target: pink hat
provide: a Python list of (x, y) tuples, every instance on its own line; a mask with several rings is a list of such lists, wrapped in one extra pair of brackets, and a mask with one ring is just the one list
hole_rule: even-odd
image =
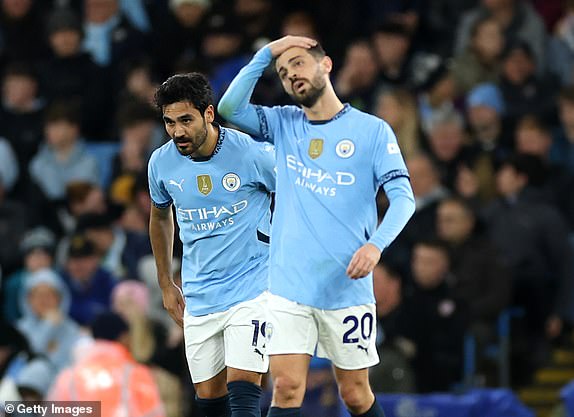
[(149, 304), (149, 291), (145, 284), (134, 280), (128, 280), (118, 283), (113, 289), (111, 298), (113, 307), (121, 300), (128, 299), (133, 301), (143, 312), (147, 312)]

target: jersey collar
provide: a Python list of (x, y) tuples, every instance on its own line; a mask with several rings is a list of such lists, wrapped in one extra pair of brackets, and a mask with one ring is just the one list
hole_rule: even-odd
[(224, 128), (217, 123), (215, 122), (212, 124), (217, 128), (219, 129), (219, 133), (216, 145), (212, 154), (211, 155), (202, 157), (194, 158), (190, 155), (185, 156), (194, 162), (203, 162), (208, 161), (219, 152), (223, 144), (223, 142), (225, 138), (225, 128)]
[(309, 123), (315, 125), (325, 124), (335, 120), (341, 117), (349, 111), (351, 110), (351, 107), (349, 103), (345, 103), (343, 108), (330, 119), (326, 120), (308, 120)]

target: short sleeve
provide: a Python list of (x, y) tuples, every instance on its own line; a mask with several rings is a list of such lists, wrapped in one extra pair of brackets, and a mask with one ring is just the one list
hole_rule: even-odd
[(393, 179), (399, 177), (409, 177), (408, 171), (402, 156), (395, 134), (387, 123), (381, 120), (375, 131), (375, 142), (373, 155), (374, 159), (374, 167), (375, 177), (379, 187)]
[(158, 165), (157, 154), (158, 153), (154, 152), (151, 157), (148, 166), (148, 172), (149, 190), (152, 203), (155, 207), (160, 208), (160, 209), (169, 207), (172, 203), (172, 198), (166, 190), (163, 182), (158, 177)]

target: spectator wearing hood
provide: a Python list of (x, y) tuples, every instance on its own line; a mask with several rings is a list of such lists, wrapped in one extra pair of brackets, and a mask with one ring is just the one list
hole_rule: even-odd
[(20, 301), (22, 306), (23, 316), (17, 323), (17, 327), (26, 337), (33, 352), (37, 354), (41, 354), (48, 358), (57, 368), (62, 368), (67, 365), (74, 345), (81, 336), (79, 327), (68, 315), (70, 304), (70, 294), (60, 277), (50, 269), (43, 269), (32, 274), (26, 282)]
[(10, 322), (14, 322), (21, 317), (19, 301), (19, 295), (28, 277), (33, 273), (39, 270), (52, 267), (54, 258), (54, 252), (56, 240), (54, 234), (49, 230), (43, 227), (38, 227), (28, 231), (20, 242), (20, 251), (23, 256), (24, 263), (24, 267), (7, 277), (4, 286), (4, 296), (3, 311), (5, 319)]
[(506, 106), (501, 93), (497, 86), (491, 83), (482, 83), (473, 88), (466, 97), (466, 113), (471, 143), (475, 146), (477, 154), (475, 164), (477, 168), (478, 183), (482, 187), (476, 187), (474, 192), (464, 194), (466, 198), (478, 197), (480, 201), (487, 202), (496, 197), (495, 173), (498, 166), (510, 155), (512, 147), (512, 134), (503, 118)]
[(22, 401), (42, 401), (46, 395), (56, 375), (56, 369), (50, 361), (44, 358), (35, 358), (24, 367), (18, 376), (16, 383), (17, 388)]

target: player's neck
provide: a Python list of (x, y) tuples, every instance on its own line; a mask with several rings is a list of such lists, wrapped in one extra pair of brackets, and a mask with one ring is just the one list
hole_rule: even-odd
[(331, 84), (328, 83), (323, 94), (311, 108), (303, 106), (302, 107), (308, 120), (319, 121), (329, 120), (342, 110), (344, 106), (335, 93)]
[(206, 158), (212, 156), (218, 141), (219, 133), (219, 127), (211, 123), (207, 123), (207, 137), (205, 141), (197, 150), (192, 156), (193, 159), (200, 158)]

